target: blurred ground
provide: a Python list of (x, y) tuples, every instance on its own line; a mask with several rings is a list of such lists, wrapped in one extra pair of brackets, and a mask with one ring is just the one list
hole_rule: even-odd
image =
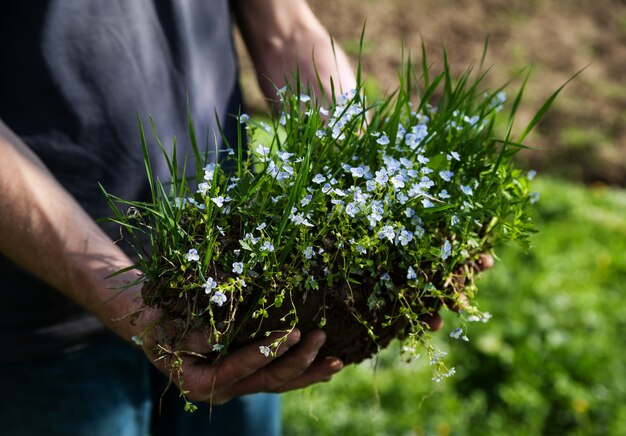
[[(331, 33), (356, 63), (360, 35), (364, 22), (366, 28), (362, 66), (369, 85), (383, 92), (394, 89), (403, 45), (417, 57), (422, 36), (435, 70), (441, 68), (441, 43), (447, 47), (452, 69), (459, 72), (480, 61), (485, 40), (489, 36), (489, 49), (485, 65), (491, 68), (486, 84), (496, 87), (511, 79), (525, 67), (532, 66), (533, 71), (522, 107), (520, 122), (527, 121), (550, 94), (582, 68), (587, 66), (584, 72), (567, 87), (534, 134), (526, 142), (539, 150), (524, 153), (521, 158), (526, 166), (589, 183), (604, 183), (626, 186), (626, 1), (618, 0), (308, 0), (311, 6)], [(250, 71), (249, 63), (245, 58), (242, 63), (244, 68), (243, 82), (248, 104), (252, 110), (266, 110)], [(521, 81), (516, 81), (509, 90), (509, 95), (513, 95)]]

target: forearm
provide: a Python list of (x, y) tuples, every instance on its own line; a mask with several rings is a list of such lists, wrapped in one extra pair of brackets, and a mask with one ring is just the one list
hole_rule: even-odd
[(321, 91), (317, 83), (316, 70), (321, 80), (324, 93), (329, 98), (331, 91), (331, 76), (334, 83), (335, 92), (344, 92), (357, 86), (353, 70), (347, 57), (339, 46), (333, 46), (329, 35), (304, 0), (231, 0), (232, 9), (251, 57), (254, 63), (262, 90), (269, 99), (274, 99), (276, 95), (275, 88), (285, 84), (285, 78), (290, 79), (289, 75), (299, 69), (301, 83), (312, 86), (314, 92), (319, 96)]
[(129, 339), (130, 324), (112, 321), (132, 311), (135, 297), (132, 290), (113, 299), (117, 288), (133, 280), (137, 275), (130, 273), (107, 281), (106, 276), (131, 264), (130, 260), (108, 237), (54, 178), (32, 152), (0, 122), (0, 154), (3, 168), (0, 172), (0, 211), (0, 252), (20, 266), (52, 286), (100, 318), (108, 327)]

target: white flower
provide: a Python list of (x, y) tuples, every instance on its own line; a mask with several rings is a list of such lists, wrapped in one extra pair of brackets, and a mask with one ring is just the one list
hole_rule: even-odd
[(306, 259), (310, 259), (313, 257), (314, 253), (313, 247), (309, 246), (304, 249), (303, 254)]
[(426, 198), (425, 198), (421, 200), (421, 202), (424, 208), (429, 208), (434, 206), (434, 204), (430, 199)]
[(256, 230), (261, 231), (266, 228), (267, 224), (264, 222), (262, 223), (258, 226), (257, 225)]
[(262, 354), (266, 357), (269, 357), (271, 351), (270, 347), (266, 346), (259, 346), (259, 350), (261, 354)]
[(391, 182), (394, 186), (396, 189), (400, 189), (404, 187), (405, 187), (405, 182), (404, 178), (401, 174), (397, 174), (391, 178)]
[(346, 204), (346, 206), (345, 211), (347, 215), (354, 218), (356, 215), (360, 210), (358, 206), (353, 202)]
[(247, 114), (243, 113), (239, 116), (239, 120), (242, 124), (248, 121), (250, 117)]
[(390, 142), (388, 137), (386, 136), (388, 135), (382, 135), (382, 136), (378, 138), (376, 142), (380, 145), (388, 145)]
[(204, 196), (206, 196), (211, 187), (209, 183), (205, 182), (201, 182), (203, 183), (198, 184), (198, 188), (196, 192)]
[(209, 163), (203, 168), (204, 172), (204, 180), (211, 182), (213, 180), (215, 167), (217, 166), (216, 163)]
[(258, 154), (261, 161), (266, 161), (268, 156), (269, 156), (270, 150), (269, 148), (259, 144), (256, 149), (257, 154)]
[(326, 109), (322, 107), (321, 108), (320, 106), (319, 111), (323, 116), (327, 116), (329, 115), (329, 111)]
[(277, 154), (280, 159), (284, 162), (288, 161), (294, 154), (283, 151), (279, 151)]
[(451, 178), (455, 174), (451, 171), (445, 170), (441, 171), (440, 170), (439, 174), (442, 179), (447, 182), (450, 182)]
[(450, 256), (451, 252), (451, 245), (449, 241), (447, 239), (441, 249), (440, 256), (442, 260), (445, 260)]
[(223, 207), (225, 199), (223, 196), (219, 196), (215, 198), (210, 199), (220, 208)]
[(365, 172), (364, 167), (360, 166), (358, 167), (351, 167), (350, 170), (351, 173), (354, 178), (360, 178), (364, 176), (365, 174)]
[(527, 176), (529, 178), (527, 179), (532, 181), (535, 177), (537, 173), (536, 170), (529, 170)]
[(449, 199), (450, 197), (450, 196), (447, 191), (448, 190), (443, 189), (438, 195), (440, 198), (445, 199)]
[(190, 249), (186, 255), (185, 256), (185, 257), (188, 262), (199, 261), (200, 258), (196, 249)]
[(220, 344), (213, 344), (212, 346), (212, 350), (213, 352), (217, 352), (221, 351), (224, 347), (224, 345)]
[(450, 336), (451, 338), (463, 340), (463, 341), (468, 342), (469, 340), (467, 336), (463, 334), (463, 330), (459, 327), (456, 327), (450, 334)]
[(385, 238), (389, 239), (389, 241), (393, 242), (395, 238), (395, 233), (393, 227), (389, 225), (385, 226), (384, 226), (379, 230), (378, 235), (379, 239), (383, 239)]
[(320, 184), (325, 182), (326, 180), (326, 178), (321, 174), (317, 174), (313, 177), (312, 181), (313, 183)]
[(453, 226), (459, 223), (460, 220), (459, 219), (456, 215), (453, 215), (451, 218), (451, 225)]
[(210, 294), (214, 288), (215, 289), (218, 285), (217, 282), (211, 277), (210, 276), (202, 286), (205, 290), (206, 295), (207, 294)]
[(469, 196), (471, 196), (473, 195), (473, 191), (471, 187), (470, 186), (462, 185), (461, 185), (461, 191), (465, 194)]
[(455, 151), (452, 151), (446, 156), (448, 161), (449, 161), (453, 159), (460, 161), (460, 157), (459, 153)]
[(312, 195), (310, 194), (306, 196), (301, 200), (301, 206), (303, 207), (307, 206), (310, 202), (312, 198)]
[(375, 172), (375, 182), (380, 185), (382, 186), (382, 185), (386, 184), (389, 179), (387, 171), (383, 168), (378, 171)]
[(415, 270), (413, 269), (410, 265), (407, 271), (407, 280), (415, 280), (417, 277)]
[(265, 241), (261, 247), (260, 248), (261, 251), (265, 251), (272, 252), (274, 251), (274, 247), (269, 241)]
[(210, 301), (221, 307), (226, 301), (227, 303), (227, 299), (226, 295), (219, 291), (217, 291), (211, 296)]
[(413, 233), (407, 230), (401, 230), (399, 237), (398, 235), (398, 240), (402, 246), (406, 246), (409, 242), (413, 240)]
[(310, 101), (311, 99), (311, 97), (305, 94), (301, 94), (300, 97), (300, 101), (305, 103)]
[(243, 266), (244, 266), (242, 262), (233, 262), (232, 265), (232, 272), (236, 273), (237, 274), (241, 274), (243, 271)]
[(417, 158), (418, 162), (422, 163), (420, 164), (425, 164), (429, 162), (429, 159), (422, 155), (418, 155)]

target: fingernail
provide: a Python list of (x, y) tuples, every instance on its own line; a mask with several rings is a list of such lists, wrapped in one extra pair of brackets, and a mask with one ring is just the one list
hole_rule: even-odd
[(344, 365), (342, 361), (340, 359), (332, 357), (329, 357), (328, 360), (330, 360), (329, 365), (330, 370), (334, 371), (332, 372), (337, 372), (343, 369)]

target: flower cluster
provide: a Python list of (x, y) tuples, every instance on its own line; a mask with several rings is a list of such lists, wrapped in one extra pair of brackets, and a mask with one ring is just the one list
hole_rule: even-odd
[[(471, 300), (464, 310), (462, 326), (453, 330), (449, 337), (468, 341), (466, 321), (487, 321), (490, 315), (480, 312), (472, 302), (475, 292), (472, 261), (507, 239), (525, 241), (532, 230), (528, 211), (537, 197), (528, 189), (535, 172), (524, 173), (513, 165), (511, 158), (519, 145), (508, 136), (497, 140), (496, 128), (505, 100), (503, 91), (478, 93), (478, 83), (456, 82), (444, 72), (436, 82), (423, 82), (424, 96), (410, 94), (412, 75), (403, 76), (404, 84), (396, 95), (369, 103), (358, 88), (332, 98), (332, 104), (321, 104), (314, 98), (286, 87), (278, 90), (282, 112), (269, 124), (240, 113), (241, 141), (219, 161), (207, 162), (198, 150), (195, 183), (173, 172), (170, 193), (162, 186), (153, 190), (153, 205), (129, 203), (140, 212), (138, 217), (118, 211), (117, 218), (132, 233), (139, 229), (152, 235), (151, 257), (143, 257), (138, 267), (145, 273), (144, 302), (164, 308), (168, 315), (211, 327), (215, 352), (223, 353), (245, 333), (249, 337), (307, 324), (298, 308), (310, 298), (320, 305), (310, 325), (332, 329), (335, 320), (325, 318), (327, 312), (344, 303), (349, 318), (362, 324), (360, 330), (375, 347), (380, 333), (399, 324), (397, 336), (405, 338), (408, 349), (416, 350), (415, 345), (425, 345), (437, 370), (436, 381), (454, 374), (441, 363), (442, 353), (429, 346), (427, 327), (421, 319), (439, 309), (442, 303), (459, 301), (461, 291)], [(282, 341), (258, 348), (261, 353), (269, 357)], [(435, 104), (433, 87), (441, 82), (443, 95)], [(336, 294), (347, 295), (344, 300), (326, 301)]]

